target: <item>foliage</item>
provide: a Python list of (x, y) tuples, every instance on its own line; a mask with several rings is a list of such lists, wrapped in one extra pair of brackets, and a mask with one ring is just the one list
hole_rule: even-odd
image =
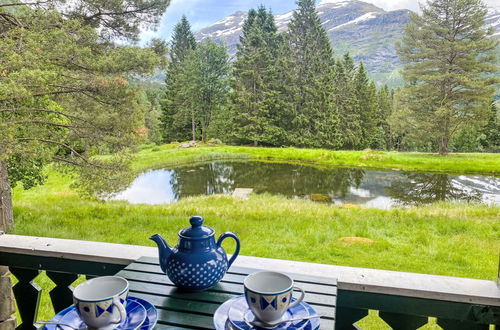
[(355, 67), (354, 62), (349, 54), (345, 54), (343, 59), (336, 61), (334, 69), (334, 89), (333, 93), (335, 106), (339, 114), (339, 130), (342, 137), (342, 149), (358, 149), (361, 145), (361, 130), (362, 120), (360, 112), (361, 108), (358, 103), (358, 100), (353, 79), (355, 75)]
[(333, 102), (333, 78), (332, 71), (334, 62), (332, 49), (326, 32), (322, 26), (315, 8), (314, 0), (297, 0), (298, 9), (294, 12), (288, 27), (287, 40), (290, 47), (290, 69), (291, 76), (289, 89), (292, 96), (291, 125), (289, 132), (289, 140), (292, 145), (307, 147), (324, 147), (337, 148), (340, 143), (340, 137), (338, 131), (338, 115)]
[[(3, 33), (0, 39), (1, 74), (0, 95), (0, 160), (7, 163), (9, 172), (14, 175), (12, 183), (25, 179), (25, 184), (33, 183), (32, 177), (36, 177), (35, 166), (19, 176), (19, 170), (27, 160), (33, 160), (35, 165), (57, 160), (86, 169), (94, 167), (90, 172), (97, 174), (94, 169), (109, 170), (108, 175), (116, 172), (116, 167), (111, 166), (112, 159), (98, 160), (89, 158), (94, 154), (105, 152), (115, 152), (142, 140), (141, 135), (137, 130), (141, 127), (142, 110), (137, 98), (137, 91), (129, 86), (126, 75), (141, 74), (152, 70), (159, 62), (159, 57), (151, 50), (128, 46), (119, 47), (102, 39), (92, 27), (79, 20), (65, 19), (63, 15), (54, 10), (23, 7), (11, 12), (0, 6), (0, 13), (14, 17), (16, 23), (2, 25)], [(119, 156), (114, 159), (120, 164), (123, 158)], [(37, 166), (38, 171), (43, 166)], [(85, 175), (82, 171), (82, 180)]]
[(422, 9), (422, 15), (410, 14), (411, 22), (407, 25), (403, 39), (397, 46), (400, 57), (406, 64), (402, 73), (407, 84), (404, 89), (404, 101), (407, 107), (407, 114), (411, 119), (413, 133), (423, 140), (431, 140), (438, 144), (440, 154), (447, 154), (449, 142), (461, 127), (475, 123), (485, 122), (487, 112), (494, 90), (495, 79), (484, 74), (498, 71), (495, 62), (495, 48), (498, 42), (491, 37), (493, 30), (484, 26), (484, 18), (487, 12), (486, 6), (480, 0), (451, 0), (447, 1), (431, 0)]
[(484, 136), (484, 139), (481, 140), (482, 145), (492, 151), (496, 150), (500, 150), (500, 113), (498, 105), (494, 102), (492, 102), (490, 108), (487, 124), (484, 127), (481, 132)]
[(191, 136), (194, 141), (196, 138), (196, 123), (191, 115), (191, 111), (187, 108), (186, 104), (189, 100), (190, 95), (186, 95), (184, 88), (181, 82), (182, 68), (183, 63), (191, 51), (196, 48), (196, 42), (187, 18), (184, 15), (174, 29), (169, 54), (169, 64), (167, 68), (165, 82), (165, 94), (162, 100), (162, 122), (164, 131), (164, 141), (169, 142), (177, 140), (186, 140)]
[(274, 16), (261, 5), (257, 10), (250, 10), (248, 16), (243, 25), (243, 31), (233, 67), (232, 91), (231, 96), (231, 128), (234, 137), (240, 141), (247, 142), (252, 141), (255, 145), (262, 144), (279, 145), (285, 142), (285, 132), (282, 125), (286, 120), (286, 113), (288, 104), (285, 100), (288, 96), (282, 93), (283, 85), (287, 82), (282, 78), (287, 68), (283, 60), (285, 46), (283, 36), (277, 33), (277, 28), (274, 21)]
[[(179, 83), (183, 88), (181, 92), (186, 95), (183, 111), (189, 111), (194, 123), (199, 124), (201, 135), (201, 141), (206, 141), (207, 131), (212, 122), (213, 117), (224, 108), (226, 102), (229, 89), (229, 82), (228, 77), (229, 71), (228, 56), (225, 47), (209, 40), (198, 45), (194, 51), (190, 52), (181, 68), (182, 73), (179, 79)], [(196, 140), (196, 135), (193, 135), (193, 140)]]

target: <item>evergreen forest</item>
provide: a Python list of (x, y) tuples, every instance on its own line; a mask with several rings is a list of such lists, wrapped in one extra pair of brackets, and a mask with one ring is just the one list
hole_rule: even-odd
[[(356, 63), (349, 54), (334, 54), (326, 33), (318, 17), (313, 0), (299, 0), (286, 32), (278, 32), (272, 12), (263, 6), (250, 10), (244, 24), (235, 58), (229, 59), (224, 47), (209, 40), (196, 41), (186, 16), (176, 25), (170, 46), (164, 87), (159, 87), (160, 126), (155, 128), (163, 142), (194, 140), (221, 142), (240, 145), (269, 146), (287, 146), (352, 150), (370, 149), (408, 151), (438, 151), (442, 154), (452, 151), (496, 151), (500, 144), (500, 120), (494, 99), (496, 79), (490, 76), (498, 70), (494, 53), (497, 42), (488, 36), (492, 33), (482, 25), (486, 11), (478, 1), (469, 1), (460, 9), (469, 11), (468, 19), (475, 22), (467, 31), (465, 22), (453, 32), (455, 37), (441, 47), (411, 44), (416, 38), (425, 39), (423, 34), (433, 34), (436, 39), (450, 40), (440, 32), (449, 24), (456, 26), (456, 22), (431, 19), (440, 15), (439, 1), (430, 2), (421, 16), (414, 14), (405, 32), (405, 38), (397, 45), (399, 55), (407, 64), (402, 71), (406, 83), (404, 87), (392, 90), (385, 86), (379, 86), (369, 78), (362, 62)], [(461, 59), (443, 64), (432, 62), (432, 55), (426, 53), (430, 48), (434, 54), (446, 55), (447, 49), (451, 49), (450, 57), (465, 56)], [(418, 24), (426, 28), (424, 32), (414, 29)], [(473, 33), (477, 34), (473, 39), (466, 36)]]

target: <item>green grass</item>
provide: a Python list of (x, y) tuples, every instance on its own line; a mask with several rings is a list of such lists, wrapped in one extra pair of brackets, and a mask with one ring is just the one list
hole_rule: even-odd
[[(16, 191), (15, 208), (16, 234), (101, 241), (155, 246), (148, 238), (151, 234), (162, 233), (171, 244), (177, 243), (177, 230), (187, 226), (189, 215), (202, 214), (206, 219), (206, 224), (220, 233), (229, 229), (240, 236), (242, 243), (241, 253), (245, 255), (354, 266), (490, 279), (496, 278), (500, 238), (500, 208), (477, 205), (443, 203), (419, 208), (382, 210), (353, 207), (349, 208), (335, 207), (304, 200), (293, 200), (271, 195), (254, 195), (248, 200), (236, 200), (229, 196), (219, 195), (185, 198), (176, 203), (165, 205), (132, 205), (125, 202), (103, 202), (84, 200), (67, 188), (55, 192), (53, 187), (59, 184), (61, 179), (51, 177), (47, 185), (26, 192)], [(339, 239), (343, 237), (362, 237), (372, 239), (373, 243), (345, 243)]]
[(140, 171), (172, 165), (177, 165), (197, 161), (205, 161), (215, 159), (248, 159), (314, 163), (318, 165), (331, 165), (361, 167), (382, 168), (396, 170), (485, 174), (496, 176), (500, 175), (500, 154), (476, 153), (455, 153), (444, 156), (428, 153), (407, 153), (372, 151), (368, 152), (362, 151), (334, 151), (322, 149), (274, 148), (263, 148), (232, 146), (205, 146), (194, 148), (178, 148), (173, 144), (156, 147), (148, 147), (137, 153), (133, 165), (134, 170)]
[[(83, 198), (70, 188), (71, 180), (66, 176), (48, 169), (48, 179), (45, 185), (25, 191), (18, 187), (14, 191), (15, 234), (100, 241), (155, 246), (148, 238), (152, 234), (161, 233), (171, 245), (177, 243), (177, 230), (187, 226), (189, 215), (200, 214), (206, 218), (206, 225), (214, 228), (218, 234), (228, 230), (237, 233), (242, 242), (241, 255), (254, 256), (341, 265), (496, 280), (498, 268), (498, 253), (500, 249), (500, 207), (469, 204), (440, 203), (418, 208), (382, 210), (353, 207), (337, 207), (305, 200), (299, 200), (265, 194), (251, 196), (250, 200), (237, 200), (225, 195), (202, 196), (183, 199), (176, 203), (165, 205), (132, 205), (125, 202), (102, 202)], [(140, 150), (133, 164), (133, 169), (138, 172), (148, 169), (223, 158), (263, 159), (296, 162), (300, 160), (327, 166), (333, 164), (405, 169), (499, 174), (500, 170), (500, 155), (476, 154), (463, 154), (441, 157), (428, 154), (329, 151), (286, 148), (282, 149), (218, 146), (187, 149), (177, 149), (170, 145)], [(48, 297), (44, 294), (40, 318), (49, 317), (53, 312), (48, 305)], [(52, 284), (42, 276), (39, 283), (46, 288)], [(234, 247), (230, 241), (223, 246), (231, 253)], [(344, 237), (362, 237), (370, 240), (360, 241)]]

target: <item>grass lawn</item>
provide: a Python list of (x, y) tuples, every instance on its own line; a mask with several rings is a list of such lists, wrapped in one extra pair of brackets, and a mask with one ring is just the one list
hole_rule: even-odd
[[(69, 177), (50, 171), (47, 184), (27, 191), (18, 188), (14, 189), (15, 234), (56, 237), (155, 246), (148, 238), (152, 234), (161, 233), (171, 245), (176, 243), (178, 230), (187, 226), (189, 215), (203, 214), (207, 225), (214, 228), (218, 234), (228, 230), (237, 233), (242, 243), (241, 254), (246, 255), (322, 263), (495, 280), (498, 272), (498, 254), (500, 250), (500, 207), (491, 207), (483, 205), (440, 203), (424, 207), (404, 209), (382, 210), (353, 207), (336, 207), (304, 200), (293, 200), (271, 195), (252, 195), (249, 200), (236, 200), (229, 196), (218, 195), (187, 198), (169, 205), (131, 205), (125, 202), (106, 202), (84, 199), (71, 189)], [(138, 172), (148, 169), (219, 158), (250, 158), (316, 162), (323, 165), (334, 164), (426, 170), (500, 173), (500, 155), (466, 154), (441, 157), (424, 154), (409, 154), (369, 152), (335, 152), (323, 150), (281, 149), (218, 146), (187, 149), (175, 149), (171, 145), (144, 149), (137, 154), (133, 167)], [(232, 253), (234, 246), (228, 241), (225, 249)], [(51, 315), (50, 311), (42, 309), (42, 315)]]
[(183, 164), (195, 161), (204, 161), (216, 159), (243, 159), (272, 160), (288, 162), (306, 162), (321, 165), (336, 165), (340, 166), (382, 168), (394, 170), (466, 173), (500, 176), (500, 154), (484, 153), (455, 153), (444, 156), (428, 153), (407, 153), (372, 151), (368, 152), (362, 151), (334, 151), (322, 149), (274, 148), (264, 148), (233, 146), (204, 146), (193, 148), (176, 148), (177, 144), (158, 146), (149, 146), (137, 153), (132, 167), (138, 171), (142, 171), (154, 168), (159, 168), (169, 165)]

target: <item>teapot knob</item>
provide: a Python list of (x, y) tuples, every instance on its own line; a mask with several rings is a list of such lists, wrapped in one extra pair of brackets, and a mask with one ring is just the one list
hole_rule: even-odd
[(190, 224), (191, 224), (193, 228), (199, 227), (203, 224), (204, 220), (203, 217), (199, 216), (192, 216), (190, 219)]

